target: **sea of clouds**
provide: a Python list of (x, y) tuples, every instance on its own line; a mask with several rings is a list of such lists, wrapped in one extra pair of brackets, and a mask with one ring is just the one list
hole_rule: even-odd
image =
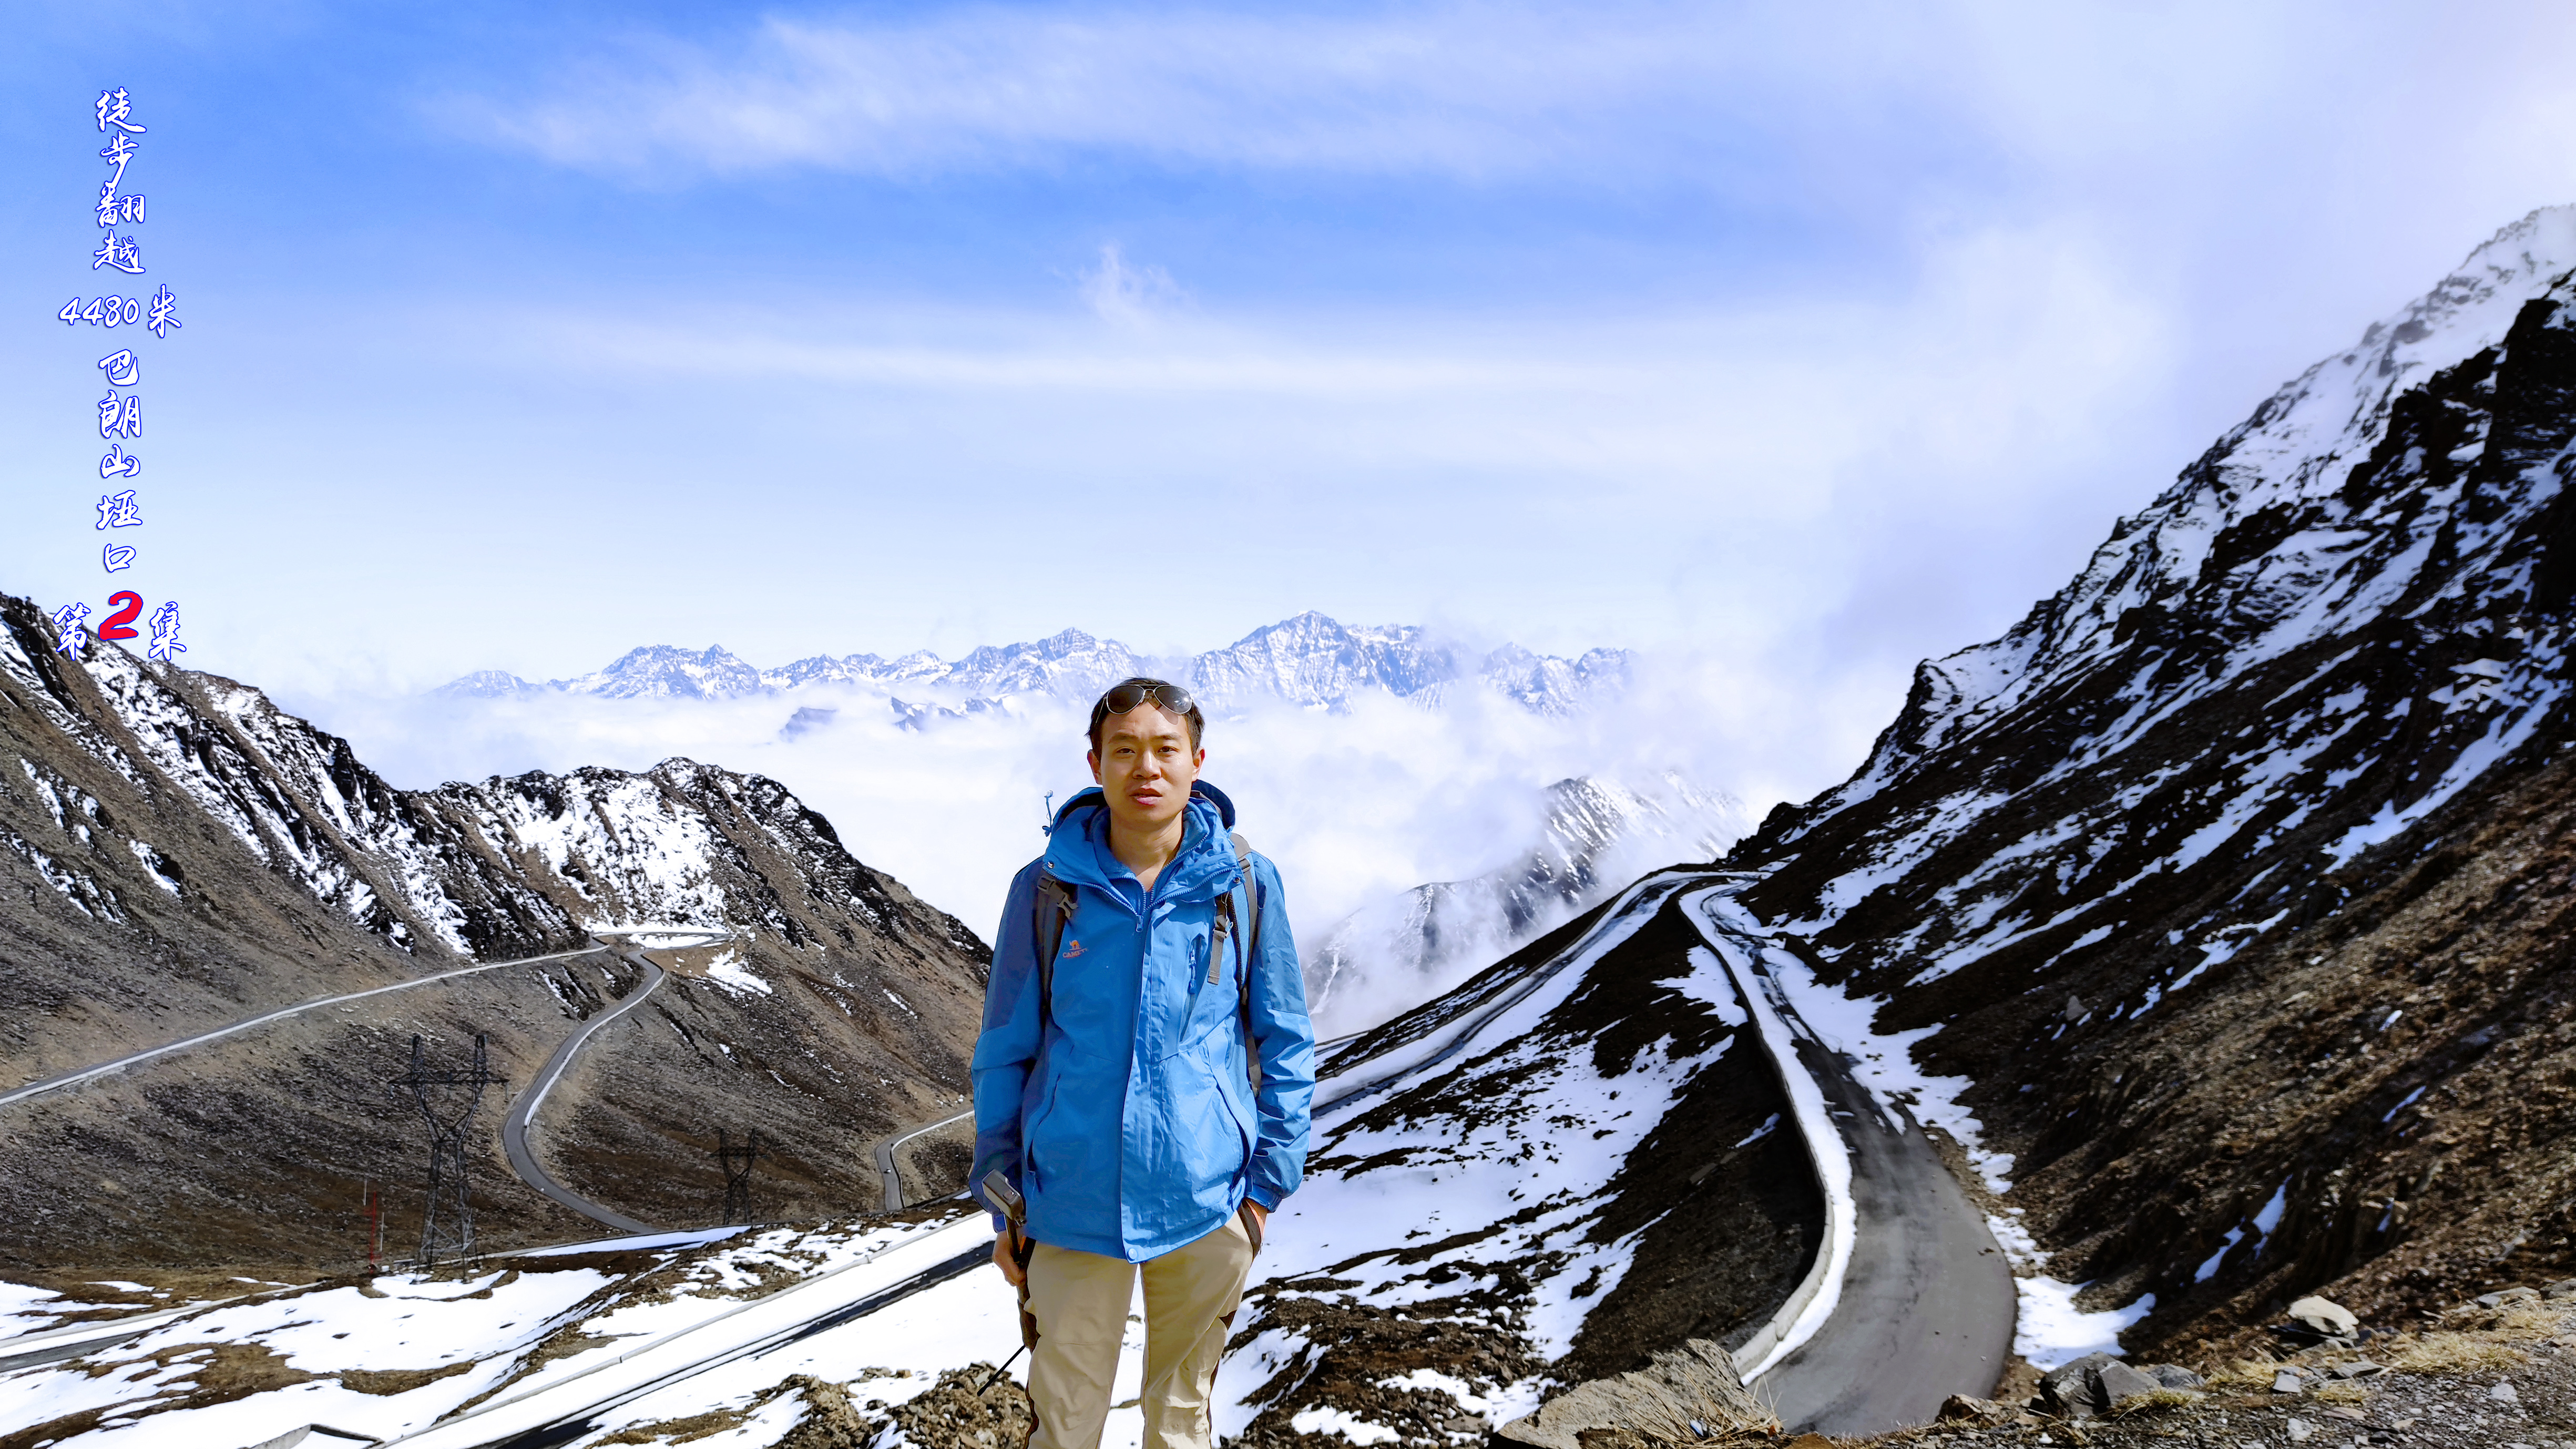
[[(1002, 710), (903, 728), (885, 693), (824, 687), (725, 701), (618, 699), (550, 693), (486, 700), (425, 696), (281, 700), (353, 742), (361, 758), (403, 788), (589, 765), (639, 770), (677, 755), (779, 780), (829, 820), (851, 852), (991, 939), (1011, 874), (1042, 850), (1045, 807), (1092, 783), (1083, 758), (1088, 701), (1019, 695)], [(1237, 802), (1241, 832), (1281, 867), (1292, 926), (1302, 942), (1318, 942), (1343, 917), (1426, 882), (1463, 880), (1513, 865), (1544, 837), (1550, 783), (1583, 775), (1652, 796), (1670, 792), (1674, 777), (1745, 800), (1754, 819), (1778, 796), (1747, 789), (1725, 725), (1742, 696), (1677, 660), (1644, 659), (1623, 696), (1572, 716), (1544, 717), (1464, 680), (1434, 706), (1367, 692), (1331, 713), (1273, 701), (1210, 722), (1204, 778)], [(1336, 1015), (1373, 1018), (1408, 1002), (1353, 998)], [(829, 722), (791, 731), (797, 711), (829, 709)], [(1641, 871), (1662, 863), (1614, 852), (1619, 869)], [(1412, 995), (1433, 984), (1410, 979), (1386, 986)]]

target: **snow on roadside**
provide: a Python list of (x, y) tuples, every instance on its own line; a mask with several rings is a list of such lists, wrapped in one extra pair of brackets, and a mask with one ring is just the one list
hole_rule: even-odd
[[(1820, 1087), (1797, 1059), (1794, 1040), (1759, 983), (1749, 979), (1737, 954), (1766, 950), (1764, 937), (1708, 937), (1713, 955), (1722, 960), (1729, 984), (1721, 994), (1748, 1007), (1804, 1137), (1826, 1203), (1826, 1222), (1819, 1255), (1787, 1306), (1795, 1315), (1784, 1325), (1776, 1318), (1743, 1347), (1760, 1355), (1741, 1375), (1749, 1383), (1814, 1337), (1836, 1312), (1855, 1243), (1857, 1211), (1852, 1194), (1852, 1166), (1847, 1147), (1831, 1121)], [(1722, 930), (1716, 908), (1724, 904), (1727, 888), (1720, 885), (1685, 897), (1684, 908), (1700, 915), (1693, 925)], [(1702, 953), (1695, 947), (1691, 958), (1696, 968)]]
[(2073, 1300), (2086, 1284), (2070, 1284), (2042, 1275), (2015, 1278), (2019, 1303), (2013, 1351), (2037, 1368), (2047, 1371), (2090, 1353), (2123, 1354), (2119, 1335), (2145, 1317), (2155, 1307), (2155, 1294), (2147, 1293), (2127, 1306), (2088, 1313), (2075, 1307)]
[[(1579, 944), (1544, 968), (1492, 987), (1429, 1030), (1320, 1084), (1319, 1098), (1359, 1105), (1321, 1114), (1307, 1183), (1273, 1216), (1261, 1268), (1270, 1292), (1253, 1340), (1222, 1363), (1213, 1400), (1218, 1435), (1237, 1434), (1265, 1408), (1295, 1404), (1292, 1422), (1361, 1443), (1381, 1428), (1361, 1405), (1319, 1406), (1296, 1398), (1331, 1346), (1271, 1317), (1284, 1299), (1309, 1299), (1318, 1311), (1508, 1335), (1541, 1363), (1563, 1357), (1590, 1314), (1625, 1278), (1645, 1229), (1596, 1238), (1611, 1184), (1640, 1145), (1667, 1120), (1687, 1085), (1729, 1053), (1749, 1050), (1741, 1027), (1751, 1020), (1714, 952), (1692, 952), (1679, 975), (1657, 955), (1652, 984), (1686, 999), (1669, 1032), (1601, 1061), (1593, 1029), (1556, 1017), (1577, 996), (1640, 968), (1615, 954), (1667, 908), (1687, 879), (1648, 879), (1627, 891)], [(1421, 1370), (1378, 1387), (1441, 1396), (1493, 1428), (1533, 1411), (1551, 1379), (1452, 1376)], [(1364, 1097), (1341, 1083), (1369, 1084)]]
[(2013, 1267), (2018, 1303), (2013, 1352), (2044, 1372), (2091, 1353), (2124, 1354), (2118, 1337), (2152, 1311), (2157, 1298), (2151, 1292), (2122, 1307), (2089, 1312), (2077, 1308), (2073, 1300), (2088, 1284), (2071, 1284), (2039, 1273), (2050, 1257), (2021, 1222), (2014, 1216), (1988, 1214), (1987, 1225)]
[(1291, 1428), (1298, 1434), (1305, 1435), (1325, 1433), (1338, 1434), (1355, 1445), (1366, 1446), (1393, 1442), (1403, 1437), (1393, 1428), (1366, 1421), (1344, 1411), (1326, 1406), (1315, 1406), (1300, 1411), (1291, 1418)]
[[(1704, 1053), (1675, 1057), (1670, 1037), (1650, 1044), (1632, 1061), (1598, 1069), (1588, 1043), (1570, 1043), (1539, 1033), (1540, 1023), (1587, 980), (1590, 969), (1655, 915), (1661, 900), (1604, 923), (1590, 944), (1551, 977), (1483, 1022), (1414, 1045), (1396, 1075), (1431, 1080), (1448, 1061), (1472, 1061), (1474, 1079), (1510, 1083), (1507, 1093), (1482, 1096), (1478, 1112), (1445, 1119), (1442, 1133), (1426, 1133), (1421, 1121), (1345, 1117), (1318, 1123), (1313, 1175), (1273, 1218), (1263, 1265), (1273, 1280), (1326, 1273), (1352, 1284), (1343, 1293), (1381, 1309), (1461, 1293), (1496, 1276), (1492, 1265), (1556, 1258), (1543, 1272), (1533, 1271), (1525, 1332), (1535, 1351), (1550, 1359), (1566, 1352), (1592, 1303), (1616, 1287), (1635, 1249), (1635, 1234), (1605, 1244), (1586, 1240), (1603, 1191), (1630, 1153), (1661, 1121), (1690, 1079), (1733, 1046), (1731, 1035)], [(1415, 1258), (1405, 1246), (1424, 1237), (1463, 1239), (1442, 1252)], [(1219, 1395), (1255, 1388), (1226, 1373)], [(1370, 1061), (1357, 1069), (1376, 1079), (1384, 1066)]]
[[(1917, 1044), (1941, 1030), (1940, 1025), (1890, 1032), (1878, 1032), (1872, 1024), (1887, 997), (1855, 998), (1818, 980), (1809, 965), (1788, 950), (1765, 946), (1761, 964), (1789, 1000), (1796, 1013), (1828, 1048), (1846, 1055), (1854, 1064), (1853, 1075), (1880, 1101), (1901, 1104), (1922, 1127), (1939, 1129), (1956, 1140), (1991, 1192), (2001, 1194), (2010, 1191), (2014, 1155), (1985, 1149), (1982, 1121), (1959, 1099), (1972, 1084), (1965, 1076), (1938, 1076), (1921, 1069), (1911, 1054)], [(1719, 922), (1749, 938), (1768, 940), (1773, 933), (1737, 902), (1719, 894), (1708, 899), (1708, 909)]]

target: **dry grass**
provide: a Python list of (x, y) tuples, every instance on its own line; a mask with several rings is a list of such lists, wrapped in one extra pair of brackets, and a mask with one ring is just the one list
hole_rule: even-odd
[(2262, 1358), (2241, 1358), (2225, 1363), (2206, 1374), (2209, 1386), (2214, 1389), (2253, 1390), (2268, 1390), (2280, 1365), (2278, 1361)]
[(2499, 1331), (2535, 1339), (2549, 1337), (2568, 1323), (2569, 1315), (2563, 1307), (2534, 1303), (2514, 1306), (2506, 1310), (2499, 1318), (2496, 1326)]
[(2487, 1332), (2432, 1331), (2410, 1339), (2386, 1352), (2385, 1363), (2394, 1370), (2413, 1373), (2470, 1373), (2516, 1367), (2529, 1358), (2522, 1349)]
[(2350, 1380), (2328, 1380), (2305, 1391), (2307, 1398), (2324, 1403), (2358, 1404), (2368, 1401), (2369, 1391), (2362, 1382)]
[(2158, 1412), (2201, 1402), (2206, 1397), (2204, 1393), (2181, 1389), (2160, 1388), (2152, 1392), (2134, 1397), (2120, 1403), (2113, 1417), (2126, 1418), (2140, 1414)]
[(461, 1361), (433, 1369), (392, 1370), (343, 1370), (336, 1375), (342, 1386), (360, 1393), (383, 1396), (398, 1394), (469, 1370), (478, 1366), (474, 1360)]
[(622, 1445), (681, 1444), (736, 1427), (748, 1417), (750, 1409), (746, 1407), (711, 1411), (682, 1418), (635, 1426), (598, 1440), (601, 1445)]

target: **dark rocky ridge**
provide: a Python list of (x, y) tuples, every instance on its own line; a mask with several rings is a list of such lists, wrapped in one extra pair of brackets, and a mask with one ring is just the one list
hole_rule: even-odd
[[(2576, 1119), (2563, 896), (2561, 745), (2576, 737), (2567, 702), (2576, 456), (2576, 216), (2558, 209), (2509, 227), (2431, 294), (2272, 397), (2106, 542), (2084, 574), (1999, 640), (1922, 666), (1907, 704), (1853, 780), (1801, 808), (1782, 807), (1727, 861), (1767, 875), (1744, 899), (1837, 985), (1884, 999), (1880, 1031), (1939, 1026), (1914, 1052), (1929, 1070), (1966, 1078), (1989, 1145), (2016, 1155), (2016, 1192), (2063, 1280), (2097, 1280), (2092, 1306), (2157, 1294), (2132, 1348), (2227, 1336), (2312, 1288), (2385, 1313), (2567, 1251), (2572, 1184), (2544, 1146)], [(2259, 1250), (2252, 1220), (2278, 1188), (2282, 1217)], [(2364, 1030), (2361, 1015), (2403, 1009), (2404, 1029)], [(2419, 1085), (2422, 1106), (2384, 1117)]]
[[(741, 934), (731, 953), (695, 952), (653, 999), (607, 1031), (546, 1104), (542, 1150), (566, 1185), (649, 1222), (706, 1223), (722, 1197), (714, 1129), (760, 1129), (775, 1153), (760, 1171), (754, 1206), (766, 1217), (806, 1217), (874, 1208), (879, 1192), (864, 1144), (898, 1126), (949, 1114), (962, 1091), (988, 952), (969, 930), (846, 854), (827, 823), (776, 782), (675, 759), (640, 775), (598, 769), (397, 791), (354, 758), (346, 742), (282, 713), (253, 688), (94, 644), (78, 666), (53, 651), (49, 623), (29, 602), (0, 595), (0, 1087), (40, 1079), (314, 997), (381, 986), (465, 964), (580, 947), (587, 926), (665, 921), (729, 925)], [(631, 988), (632, 969), (594, 954), (478, 975), (280, 1022), (89, 1086), (8, 1106), (17, 1212), (0, 1231), (0, 1263), (38, 1267), (71, 1263), (345, 1263), (361, 1237), (354, 1221), (361, 1181), (390, 1184), (388, 1240), (415, 1234), (422, 1146), (410, 1106), (386, 1091), (417, 1031), (453, 1059), (486, 1031), (496, 1071), (522, 1086), (569, 1027)], [(476, 1189), (485, 1236), (497, 1245), (598, 1231), (515, 1182), (493, 1134), (507, 1093), (486, 1098)]]

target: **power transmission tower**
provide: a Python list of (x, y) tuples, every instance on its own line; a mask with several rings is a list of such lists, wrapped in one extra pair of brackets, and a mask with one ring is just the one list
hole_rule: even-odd
[(722, 1226), (732, 1226), (751, 1222), (750, 1199), (750, 1174), (760, 1154), (761, 1137), (758, 1128), (752, 1130), (745, 1144), (738, 1148), (733, 1145), (726, 1130), (720, 1128), (717, 1154), (726, 1179)]
[(424, 1062), (422, 1037), (413, 1036), (410, 1071), (392, 1081), (394, 1088), (410, 1087), (415, 1103), (431, 1130), (431, 1146), (418, 1266), (425, 1271), (441, 1259), (471, 1258), (475, 1253), (465, 1129), (477, 1109), (484, 1088), (504, 1081), (487, 1069), (486, 1036), (476, 1034), (471, 1068), (431, 1070)]

